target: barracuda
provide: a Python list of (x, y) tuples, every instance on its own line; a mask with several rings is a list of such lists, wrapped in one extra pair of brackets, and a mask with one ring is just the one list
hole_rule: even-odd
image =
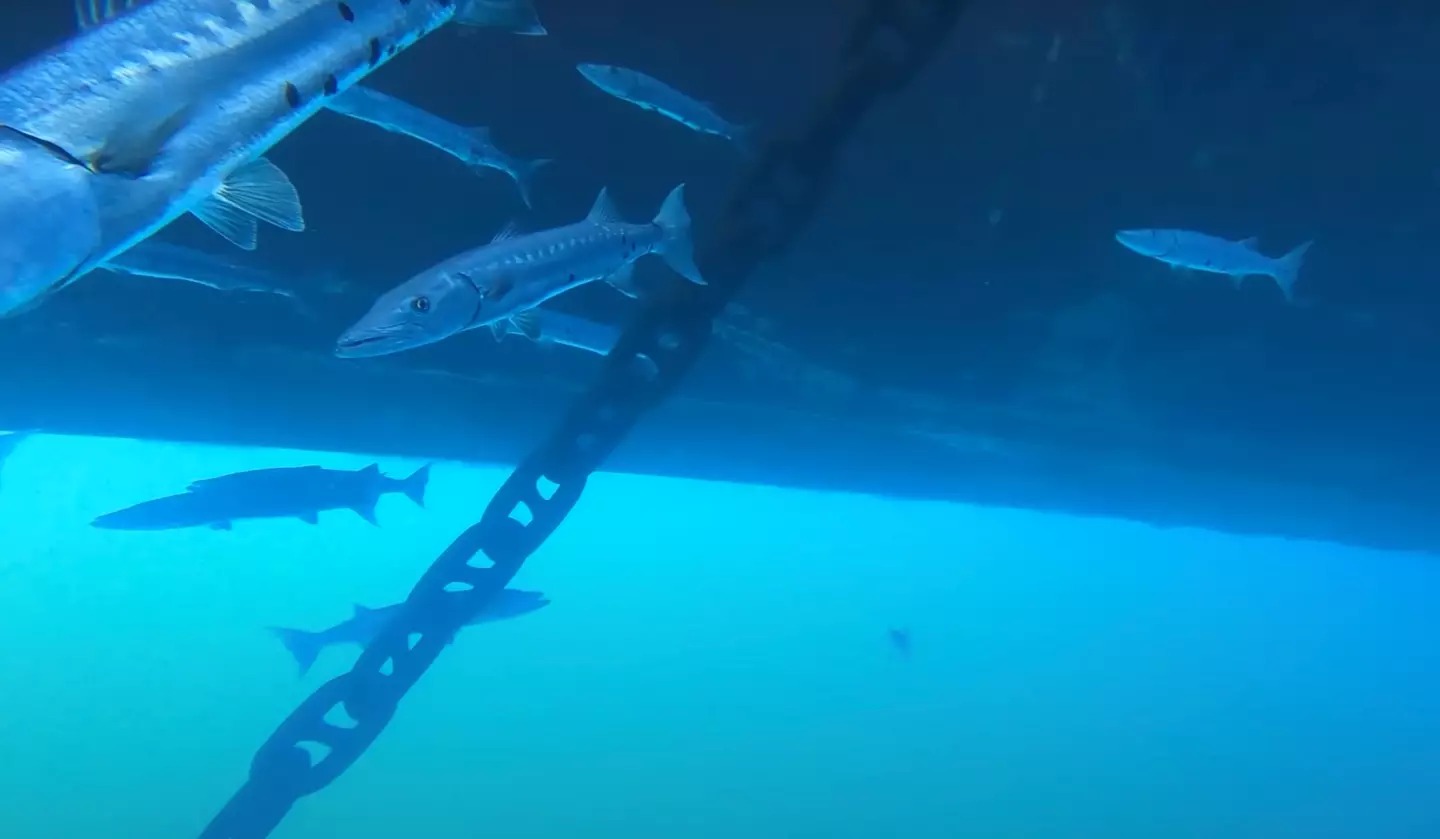
[[(0, 123), (51, 145), (96, 170), (139, 171), (172, 131), (183, 122), (185, 110), (194, 99), (232, 69), (222, 59), (324, 6), (334, 10), (347, 5), (330, 0), (150, 0), (76, 0), (76, 14), (81, 33), (0, 76)], [(471, 0), (470, 20), (477, 25), (497, 26), (528, 34), (543, 33), (529, 0)]]
[[(254, 248), (257, 218), (290, 230), (304, 229), (300, 204), (287, 177), (261, 156), (340, 93), (428, 34), (451, 21), (486, 26), (494, 3), (481, 0), (354, 0), (313, 3), (306, 10), (265, 34), (205, 59), (214, 63), (178, 88), (160, 84), (146, 93), (145, 114), (169, 92), (185, 94), (172, 110), (183, 118), (169, 121), (140, 173), (97, 170), (62, 144), (10, 125), (18, 150), (10, 164), (0, 155), (0, 178), (22, 178), (36, 188), (0, 195), (0, 220), (22, 218), (44, 199), (41, 181), (55, 184), (54, 193), (80, 211), (95, 207), (96, 221), (77, 231), (69, 222), (49, 229), (49, 235), (21, 246), (0, 242), (0, 315), (26, 308), (120, 254), (188, 211), (240, 247)], [(97, 32), (141, 16), (146, 6), (103, 25)], [(43, 175), (16, 172), (21, 165), (45, 170)], [(58, 204), (48, 215), (63, 219), (69, 214)], [(39, 147), (53, 152), (53, 161), (40, 161)], [(110, 112), (97, 106), (98, 122), (104, 123)]]
[(117, 171), (143, 167), (178, 123), (190, 100), (182, 94), (199, 90), (221, 62), (215, 60), (265, 36), (330, 0), (158, 0), (143, 4), (76, 5), (81, 33), (0, 76), (0, 123), (45, 143), (97, 171)]
[(582, 285), (606, 278), (630, 295), (635, 293), (627, 266), (653, 253), (689, 282), (706, 284), (694, 260), (690, 218), (681, 184), (669, 193), (651, 223), (626, 223), (604, 189), (600, 192), (588, 216), (574, 224), (523, 234), (507, 226), (487, 244), (461, 253), (426, 269), (379, 298), (369, 311), (337, 340), (336, 353), (342, 357), (364, 357), (388, 354), (433, 343), (460, 332), (507, 321), (532, 339), (541, 340), (536, 321), (525, 314), (550, 299)]

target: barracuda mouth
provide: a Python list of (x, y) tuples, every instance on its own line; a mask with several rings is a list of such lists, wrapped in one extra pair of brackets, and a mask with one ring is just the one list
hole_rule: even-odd
[(396, 337), (392, 334), (382, 333), (364, 336), (343, 336), (337, 341), (335, 350), (336, 356), (384, 354), (370, 351), (365, 348), (377, 349), (376, 345), (387, 343)]

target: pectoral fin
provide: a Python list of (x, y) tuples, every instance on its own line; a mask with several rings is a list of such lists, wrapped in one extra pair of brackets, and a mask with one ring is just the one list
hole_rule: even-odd
[(195, 217), (231, 243), (244, 250), (255, 250), (258, 243), (258, 224), (255, 217), (246, 214), (234, 206), (212, 195), (190, 210)]
[(266, 158), (260, 157), (234, 170), (214, 194), (215, 198), (249, 215), (283, 229), (298, 232), (304, 230), (303, 210), (297, 192), (286, 174)]
[(533, 310), (526, 310), (515, 315), (510, 319), (513, 326), (522, 336), (539, 343), (542, 337), (539, 315)]
[(149, 172), (156, 158), (170, 140), (189, 120), (195, 106), (194, 102), (187, 102), (174, 109), (139, 115), (110, 133), (102, 146), (84, 157), (84, 163), (92, 172), (140, 177)]

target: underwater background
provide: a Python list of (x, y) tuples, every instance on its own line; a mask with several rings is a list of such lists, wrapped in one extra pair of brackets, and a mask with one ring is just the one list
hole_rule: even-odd
[[(1194, 0), (975, 0), (950, 44), (905, 91), (872, 112), (848, 143), (816, 220), (793, 250), (759, 270), (719, 322), (701, 364), (589, 482), (583, 500), (513, 582), (550, 600), (541, 610), (465, 628), (360, 761), (331, 787), (303, 800), (273, 834), (281, 839), (601, 836), (798, 839), (1009, 837), (1393, 839), (1440, 838), (1440, 445), (1437, 225), (1440, 221), (1439, 8), (1404, 0), (1328, 6), (1281, 0), (1223, 6)], [(715, 104), (766, 138), (831, 91), (860, 0), (536, 0), (546, 37), (441, 29), (365, 82), (463, 126), (485, 125), (515, 155), (555, 160), (537, 175), (528, 209), (503, 174), (479, 175), (416, 141), (322, 112), (269, 153), (304, 198), (305, 233), (265, 229), (250, 262), (286, 279), (291, 295), (224, 293), (192, 284), (97, 273), (0, 327), (0, 488), (0, 838), (194, 837), (244, 779), (256, 748), (307, 694), (355, 660), (356, 645), (335, 645), (302, 674), (279, 629), (321, 631), (401, 599), (602, 368), (596, 355), (477, 332), (382, 359), (336, 359), (335, 338), (384, 292), (439, 258), (485, 242), (512, 221), (536, 230), (578, 220), (606, 187), (627, 219), (644, 220), (683, 181), (698, 231), (710, 228), (749, 157), (587, 87), (575, 64), (606, 60), (644, 69)], [(432, 463), (422, 504), (390, 491), (366, 522), (363, 508), (178, 529), (109, 530), (95, 520), (231, 472), (309, 466), (358, 471), (372, 464), (399, 480)], [(1186, 228), (1259, 243), (1271, 255), (1313, 240), (1292, 302), (1274, 282), (1177, 271), (1116, 244), (1123, 228)], [(69, 3), (0, 7), (0, 64), (10, 67), (74, 31)], [(637, 304), (595, 283), (560, 299), (561, 310), (623, 325)], [(221, 254), (228, 245), (190, 218), (155, 238)], [(664, 266), (640, 263), (645, 285), (676, 282)]]
[[(535, 614), (467, 629), (407, 699), (380, 741), (334, 786), (303, 802), (274, 835), (283, 839), (512, 836), (1017, 837), (1427, 837), (1440, 828), (1433, 792), (1440, 753), (1440, 656), (1435, 647), (1440, 571), (1433, 557), (946, 503), (601, 473), (569, 520), (520, 573), (516, 586), (545, 592), (553, 604)], [(108, 532), (83, 526), (95, 514), (172, 490), (196, 475), (303, 462), (356, 469), (366, 457), (40, 435), (18, 448), (3, 474), (5, 688), (0, 695), (0, 830), (11, 838), (192, 836), (242, 777), (253, 748), (305, 693), (349, 664), (355, 649), (327, 651), (304, 679), (266, 626), (324, 627), (347, 616), (353, 604), (394, 603), (504, 476), (496, 467), (437, 464), (424, 510), (399, 497), (382, 501), (377, 529), (349, 511), (323, 512), (319, 528), (300, 522), (238, 522), (233, 531)], [(908, 656), (885, 641), (887, 627), (912, 633)], [(407, 473), (416, 463), (385, 459), (386, 472)]]

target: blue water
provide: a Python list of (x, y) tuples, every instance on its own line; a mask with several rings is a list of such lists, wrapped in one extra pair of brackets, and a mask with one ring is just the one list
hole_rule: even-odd
[[(274, 835), (283, 839), (452, 839), (598, 836), (728, 838), (1185, 837), (1422, 837), (1440, 835), (1434, 792), (1440, 765), (1440, 565), (1428, 558), (1027, 512), (600, 473), (575, 512), (515, 581), (555, 601), (537, 614), (467, 629), (411, 694), (378, 744), (334, 786), (303, 802)], [(348, 617), (353, 602), (379, 606), (402, 599), (422, 568), (477, 515), (506, 471), (481, 465), (437, 464), (426, 510), (397, 495), (382, 500), (377, 528), (346, 510), (322, 514), (318, 527), (295, 521), (237, 523), (234, 531), (107, 532), (86, 526), (91, 517), (229, 471), (283, 465), (365, 466), (364, 456), (39, 435), (21, 444), (0, 474), (0, 638), (0, 744), (0, 835), (10, 839), (193, 837), (243, 779), (253, 750), (308, 691), (349, 664), (354, 648), (331, 649), (304, 679), (266, 626), (322, 627)], [(915, 647), (907, 659), (886, 642), (888, 628), (908, 627)], [(420, 464), (385, 458), (385, 471), (404, 475)]]

